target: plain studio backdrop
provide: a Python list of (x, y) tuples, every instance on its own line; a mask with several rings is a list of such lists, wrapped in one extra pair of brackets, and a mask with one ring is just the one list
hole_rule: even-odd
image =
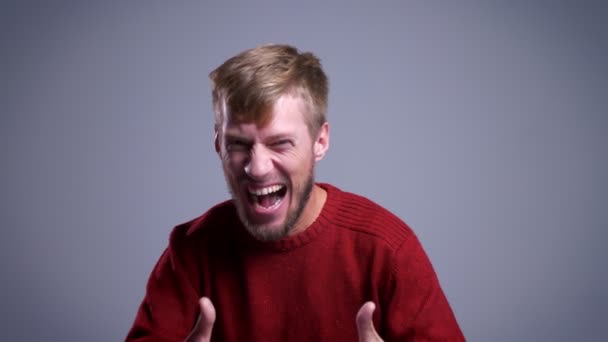
[(152, 1), (54, 2), (4, 1), (0, 8), (0, 154), (0, 227), (0, 341), (123, 341), (143, 296), (148, 275), (167, 243), (171, 227), (197, 216), (228, 195), (218, 158), (213, 149), (213, 124), (208, 73), (228, 57), (262, 43), (289, 43), (320, 56), (330, 79), (331, 148), (317, 169), (317, 179), (369, 197), (397, 214), (415, 230), (431, 258), (445, 292), (469, 341), (605, 341), (608, 321), (608, 205), (608, 10), (605, 2), (565, 1), (454, 2), (406, 1), (357, 2), (289, 1), (160, 2)]

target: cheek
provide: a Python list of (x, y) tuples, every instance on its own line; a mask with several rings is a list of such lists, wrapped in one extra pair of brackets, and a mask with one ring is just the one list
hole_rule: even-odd
[(288, 158), (281, 159), (280, 164), (284, 172), (290, 175), (290, 177), (300, 179), (308, 176), (310, 169), (313, 165), (314, 161), (313, 157), (309, 154), (301, 153), (297, 155), (293, 155)]
[(233, 171), (237, 170), (243, 167), (244, 159), (245, 157), (237, 153), (226, 153), (222, 158), (222, 163), (226, 169)]

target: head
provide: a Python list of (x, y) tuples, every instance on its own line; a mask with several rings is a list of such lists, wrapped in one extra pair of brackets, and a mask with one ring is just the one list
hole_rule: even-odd
[(305, 229), (314, 219), (319, 203), (319, 190), (314, 184), (314, 167), (323, 157), (329, 146), (329, 128), (326, 118), (328, 91), (328, 81), (317, 57), (310, 53), (301, 53), (295, 48), (285, 45), (264, 45), (243, 52), (231, 58), (211, 73), (213, 104), (215, 115), (215, 146), (221, 160), (226, 180), (241, 220), (250, 233), (260, 240), (275, 240)]

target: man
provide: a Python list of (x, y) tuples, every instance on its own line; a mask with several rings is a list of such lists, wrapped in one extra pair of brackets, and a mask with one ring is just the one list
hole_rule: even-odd
[(464, 339), (431, 265), (415, 235), (406, 224), (386, 210), (367, 199), (341, 190), (329, 184), (314, 183), (314, 165), (323, 158), (329, 147), (329, 126), (326, 119), (328, 90), (327, 78), (315, 56), (284, 45), (265, 45), (245, 51), (231, 58), (210, 74), (215, 115), (215, 148), (220, 158), (232, 200), (217, 205), (195, 220), (178, 226), (173, 230), (168, 247), (160, 258), (148, 281), (147, 291), (128, 336), (127, 341), (379, 341), (460, 341)]

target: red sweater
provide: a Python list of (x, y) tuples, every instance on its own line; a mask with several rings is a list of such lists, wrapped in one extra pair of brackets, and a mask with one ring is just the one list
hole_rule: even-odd
[(202, 296), (209, 296), (217, 312), (212, 341), (357, 341), (356, 313), (365, 301), (372, 300), (377, 306), (373, 320), (379, 334), (385, 341), (464, 341), (463, 336), (430, 262), (413, 232), (406, 224), (385, 209), (365, 198), (342, 191), (328, 184), (319, 184), (328, 192), (327, 201), (315, 222), (302, 233), (273, 242), (258, 242), (244, 230), (230, 201), (219, 204), (197, 219), (176, 227), (171, 234), (169, 245), (160, 258), (149, 278), (147, 291), (126, 341), (183, 341), (192, 329), (198, 316), (198, 299)]

